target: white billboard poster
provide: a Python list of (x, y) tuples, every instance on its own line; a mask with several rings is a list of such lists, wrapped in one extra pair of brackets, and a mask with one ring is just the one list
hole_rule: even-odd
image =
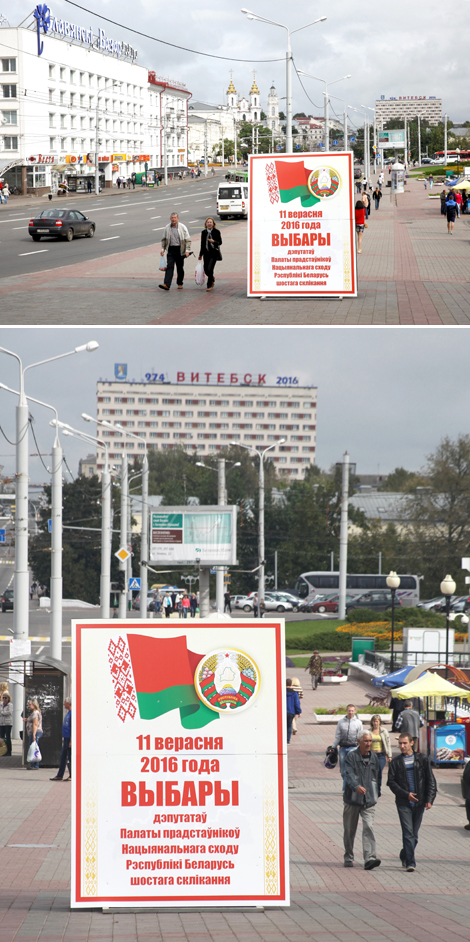
[(158, 563), (195, 564), (222, 564), (231, 565), (236, 564), (236, 522), (237, 506), (226, 505), (219, 507), (215, 506), (165, 507), (160, 511), (150, 513), (150, 561)]
[(210, 620), (185, 627), (131, 620), (72, 623), (72, 674), (74, 679), (72, 849), (71, 907), (198, 907), (289, 904), (287, 809), (284, 624), (283, 620), (215, 623)]
[(347, 296), (355, 297), (357, 293), (354, 210), (353, 153), (310, 153), (297, 156), (250, 155), (249, 162), (250, 202), (248, 252), (248, 296), (257, 297)]

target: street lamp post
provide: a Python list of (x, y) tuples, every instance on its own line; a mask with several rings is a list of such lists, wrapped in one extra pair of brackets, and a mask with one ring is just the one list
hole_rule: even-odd
[[(50, 590), (51, 611), (50, 626), (50, 652), (52, 657), (58, 660), (62, 660), (62, 472), (63, 454), (58, 435), (58, 414), (56, 408), (30, 396), (26, 396), (26, 399), (53, 411), (55, 415), (55, 423), (56, 433), (51, 455), (52, 459), (51, 482), (51, 567)], [(19, 393), (0, 383), (0, 387), (14, 394), (19, 395)]]
[[(374, 173), (376, 173), (377, 167), (377, 143), (376, 136), (377, 138), (376, 131), (376, 110), (369, 106), (362, 105), (360, 106), (368, 110), (373, 111), (374, 115), (373, 131), (374, 139)], [(370, 145), (369, 147), (369, 161), (370, 159)]]
[[(14, 640), (23, 640), (29, 638), (29, 584), (28, 561), (28, 461), (29, 457), (28, 438), (28, 409), (24, 386), (26, 370), (84, 351), (90, 352), (98, 348), (99, 344), (93, 341), (65, 353), (50, 357), (24, 367), (20, 356), (6, 348), (0, 346), (0, 352), (13, 357), (19, 363), (19, 402), (16, 408), (16, 470), (15, 519), (15, 562), (14, 585), (15, 598), (14, 613)], [(13, 732), (21, 727), (22, 687), (16, 683), (13, 690)]]
[[(203, 462), (195, 462), (198, 467), (208, 468), (213, 471), (217, 470), (218, 476), (218, 506), (225, 506), (227, 503), (226, 478), (225, 469), (226, 463), (226, 459), (218, 459), (218, 465), (217, 469), (211, 467)], [(224, 581), (225, 567), (217, 567), (216, 572), (216, 606), (218, 614), (223, 614), (224, 610)], [(240, 467), (240, 462), (235, 462), (232, 467)]]
[[(95, 194), (99, 196), (99, 142), (99, 104), (100, 98), (97, 93), (95, 125)], [(108, 88), (121, 87), (123, 83), (119, 82), (118, 83), (114, 83)]]
[(265, 587), (265, 543), (264, 520), (264, 458), (268, 451), (275, 447), (284, 443), (286, 439), (281, 439), (262, 451), (258, 451), (237, 441), (231, 441), (230, 444), (243, 448), (253, 454), (257, 454), (260, 460), (259, 477), (259, 511), (258, 544), (259, 567), (258, 570), (258, 617), (260, 614), (260, 603), (263, 598), (264, 601)]
[(292, 31), (286, 26), (262, 16), (255, 14), (244, 8), (240, 11), (247, 15), (248, 20), (256, 20), (271, 25), (277, 26), (286, 30), (287, 36), (286, 69), (286, 154), (291, 154), (293, 150), (292, 127), (292, 54), (290, 38), (292, 34), (321, 22), (326, 21), (327, 17), (323, 16), (304, 26)]
[(386, 584), (390, 589), (392, 597), (391, 636), (391, 655), (390, 672), (392, 673), (394, 669), (394, 621), (395, 599), (396, 591), (400, 584), (400, 578), (395, 571), (390, 571), (389, 575), (386, 578)]
[(349, 455), (346, 451), (343, 456), (342, 469), (342, 486), (340, 520), (340, 536), (339, 559), (339, 587), (338, 610), (338, 618), (345, 619), (346, 605), (347, 561), (348, 533), (348, 503), (349, 481)]
[(445, 598), (446, 632), (446, 652), (445, 675), (446, 679), (448, 674), (449, 640), (450, 605), (451, 601), (451, 597), (455, 594), (456, 584), (450, 575), (446, 575), (445, 579), (440, 583), (440, 589)]
[(299, 69), (298, 73), (322, 82), (325, 84), (324, 100), (324, 120), (325, 124), (324, 135), (324, 140), (325, 152), (329, 152), (329, 102), (328, 85), (332, 85), (351, 77), (350, 73), (342, 77), (329, 83), (325, 80)]
[[(148, 499), (149, 477), (148, 450), (147, 442), (138, 435), (130, 432), (119, 423), (113, 424), (104, 420), (99, 421), (88, 415), (83, 412), (82, 417), (86, 421), (93, 421), (109, 429), (117, 430), (127, 436), (145, 444), (145, 454), (142, 461), (142, 512), (141, 535), (140, 587), (140, 597), (141, 601), (140, 610), (140, 618), (146, 618), (146, 602), (148, 590), (148, 570), (147, 566), (148, 560)], [(144, 599), (145, 604), (141, 605)], [(124, 545), (123, 541), (120, 545)]]
[(57, 422), (58, 427), (64, 429), (64, 435), (77, 438), (88, 443), (101, 444), (105, 451), (105, 465), (102, 472), (101, 487), (101, 561), (100, 584), (100, 611), (102, 619), (110, 619), (110, 575), (112, 538), (111, 527), (111, 477), (109, 465), (109, 455), (108, 444), (99, 438), (75, 429), (69, 425), (61, 422)]
[(343, 126), (344, 146), (344, 150), (347, 151), (349, 150), (348, 141), (348, 131), (347, 110), (347, 106), (346, 101), (338, 96), (329, 95), (330, 99), (333, 98), (336, 100), (342, 101), (344, 107), (343, 112)]
[(364, 116), (364, 170), (367, 181), (369, 180), (370, 172), (370, 155), (369, 132), (369, 122), (367, 116), (365, 112), (352, 106), (347, 106), (352, 110)]

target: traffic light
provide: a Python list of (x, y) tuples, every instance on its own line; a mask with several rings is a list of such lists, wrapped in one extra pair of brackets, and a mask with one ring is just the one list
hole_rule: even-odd
[(125, 592), (125, 586), (126, 574), (124, 570), (120, 570), (118, 573), (118, 591), (121, 592)]

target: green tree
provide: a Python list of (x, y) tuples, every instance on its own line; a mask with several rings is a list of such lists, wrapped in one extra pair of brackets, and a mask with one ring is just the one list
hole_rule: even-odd
[(459, 435), (455, 441), (445, 437), (434, 452), (429, 455), (423, 473), (428, 485), (417, 489), (407, 499), (407, 517), (416, 550), (416, 557), (420, 563), (420, 571), (424, 576), (424, 589), (428, 595), (437, 594), (442, 578), (449, 572), (458, 584), (457, 592), (465, 592), (464, 575), (460, 567), (460, 557), (467, 555), (470, 543), (470, 435)]
[(397, 492), (409, 492), (415, 490), (417, 486), (423, 486), (425, 482), (424, 478), (414, 472), (408, 471), (402, 467), (396, 467), (393, 472), (388, 475), (387, 479), (381, 487), (380, 491)]
[[(90, 478), (82, 476), (71, 482), (63, 485), (63, 557), (62, 561), (64, 598), (76, 598), (95, 604), (99, 603), (101, 561), (101, 483), (96, 475)], [(30, 541), (29, 556), (30, 565), (36, 579), (49, 587), (51, 572), (50, 536), (47, 522), (50, 515), (51, 487), (46, 485), (45, 491), (47, 506), (40, 511), (40, 533)], [(113, 553), (118, 549), (118, 535), (113, 536), (113, 551), (111, 555), (112, 571), (112, 580), (117, 579), (118, 563)], [(113, 504), (119, 508), (119, 489), (113, 488)], [(114, 513), (114, 526), (119, 525), (119, 511)], [(135, 549), (138, 555), (137, 545)]]

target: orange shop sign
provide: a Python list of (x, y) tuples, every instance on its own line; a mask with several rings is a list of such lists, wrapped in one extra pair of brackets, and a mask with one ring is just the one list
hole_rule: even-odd
[(123, 154), (113, 154), (112, 156), (112, 160), (116, 162), (116, 161), (123, 162), (127, 161), (127, 155)]
[(146, 154), (148, 155), (134, 155), (132, 160), (141, 162), (150, 161), (150, 155)]

